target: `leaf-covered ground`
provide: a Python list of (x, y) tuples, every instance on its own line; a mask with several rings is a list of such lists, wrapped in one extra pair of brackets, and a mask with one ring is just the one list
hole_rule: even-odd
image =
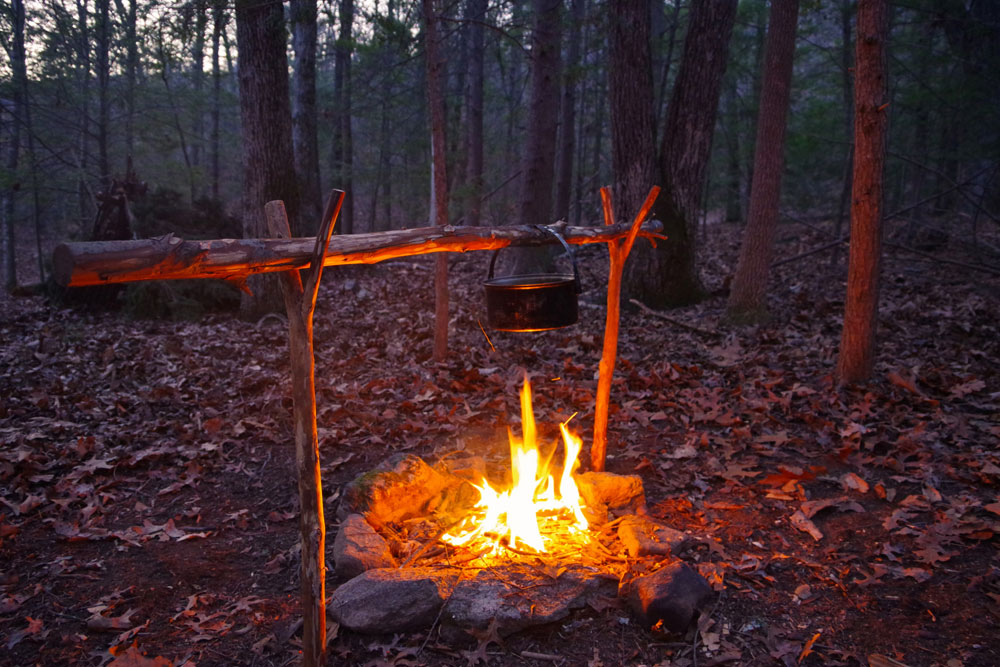
[[(819, 664), (999, 665), (1000, 535), (1000, 282), (996, 277), (912, 255), (887, 255), (883, 276), (877, 380), (863, 387), (837, 390), (832, 381), (843, 303), (843, 270), (830, 269), (825, 254), (785, 264), (772, 276), (771, 322), (743, 329), (722, 322), (724, 278), (732, 272), (739, 230), (712, 225), (703, 264), (706, 281), (716, 295), (698, 306), (669, 312), (672, 323), (641, 311), (624, 313), (611, 420), (609, 470), (642, 474), (652, 515), (701, 539), (682, 556), (717, 586), (717, 603), (686, 636), (654, 634), (636, 626), (624, 609), (597, 604), (558, 623), (498, 641), (486, 634), (458, 644), (431, 633), (366, 638), (331, 626), (331, 665), (608, 665)], [(279, 317), (248, 324), (222, 313), (193, 322), (133, 321), (114, 313), (62, 309), (36, 297), (0, 303), (0, 663), (15, 665), (165, 664), (284, 665), (298, 660), (298, 539), (286, 326)], [(330, 538), (340, 487), (394, 452), (413, 452), (431, 460), (453, 451), (503, 449), (505, 424), (517, 420), (517, 386), (524, 369), (532, 376), (539, 421), (553, 425), (578, 411), (575, 424), (589, 434), (604, 321), (605, 250), (591, 247), (581, 253), (585, 287), (579, 326), (533, 336), (491, 333), (493, 351), (479, 325), (485, 253), (454, 258), (452, 266), (452, 357), (444, 365), (431, 362), (432, 259), (326, 272), (316, 316), (317, 398)], [(797, 236), (779, 250), (789, 258), (825, 239)], [(962, 252), (945, 248), (941, 256), (966, 261)]]

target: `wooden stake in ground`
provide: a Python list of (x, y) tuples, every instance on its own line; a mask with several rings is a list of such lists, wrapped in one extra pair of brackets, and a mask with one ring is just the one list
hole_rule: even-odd
[[(605, 466), (607, 439), (607, 429), (610, 393), (617, 353), (618, 331), (620, 316), (620, 295), (622, 274), (626, 260), (637, 237), (643, 220), (648, 214), (660, 191), (659, 187), (653, 186), (624, 240), (608, 241), (610, 264), (606, 312), (606, 322), (602, 356), (599, 366), (599, 377), (595, 405), (595, 417), (593, 441), (591, 452), (591, 469), (597, 471), (603, 471)], [(600, 188), (605, 225), (610, 226), (614, 225), (614, 219), (610, 191), (606, 188)]]
[[(345, 196), (343, 191), (335, 190), (329, 195), (304, 286), (297, 269), (281, 272), (280, 279), (288, 318), (293, 402), (293, 416), (300, 506), (302, 603), (304, 620), (303, 629), (303, 664), (309, 667), (325, 664), (326, 638), (325, 593), (325, 530), (315, 402), (313, 338), (313, 314), (327, 247)], [(283, 202), (274, 200), (264, 206), (269, 232), (275, 238), (289, 238), (290, 230)]]

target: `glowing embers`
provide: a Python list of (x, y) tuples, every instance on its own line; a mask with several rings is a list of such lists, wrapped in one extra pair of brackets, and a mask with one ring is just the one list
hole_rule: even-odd
[(522, 437), (518, 440), (508, 428), (511, 456), (512, 483), (508, 490), (498, 491), (484, 478), (477, 487), (481, 497), (472, 512), (440, 539), (455, 546), (490, 547), (493, 554), (498, 554), (507, 549), (518, 551), (528, 549), (538, 552), (548, 552), (553, 543), (566, 542), (566, 546), (585, 538), (588, 525), (581, 508), (579, 492), (573, 477), (583, 442), (568, 430), (566, 423), (560, 424), (564, 451), (563, 464), (558, 484), (549, 472), (547, 462), (542, 462), (536, 439), (536, 429), (532, 406), (530, 383), (526, 377), (521, 391)]

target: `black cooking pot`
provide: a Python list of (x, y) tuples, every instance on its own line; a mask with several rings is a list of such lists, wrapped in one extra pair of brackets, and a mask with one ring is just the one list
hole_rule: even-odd
[(523, 274), (494, 278), (494, 268), (499, 249), (492, 255), (487, 279), (483, 283), (486, 295), (488, 325), (495, 330), (518, 332), (535, 332), (556, 329), (572, 325), (578, 321), (578, 306), (577, 297), (581, 290), (575, 256), (570, 246), (558, 232), (546, 226), (538, 227), (554, 235), (564, 247), (571, 260), (573, 268), (573, 274)]

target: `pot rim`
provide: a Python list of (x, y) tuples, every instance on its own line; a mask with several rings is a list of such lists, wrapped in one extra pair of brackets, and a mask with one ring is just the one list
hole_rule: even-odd
[(575, 276), (571, 274), (521, 274), (499, 277), (486, 280), (481, 283), (486, 287), (500, 288), (505, 290), (532, 289), (565, 285), (575, 281)]

